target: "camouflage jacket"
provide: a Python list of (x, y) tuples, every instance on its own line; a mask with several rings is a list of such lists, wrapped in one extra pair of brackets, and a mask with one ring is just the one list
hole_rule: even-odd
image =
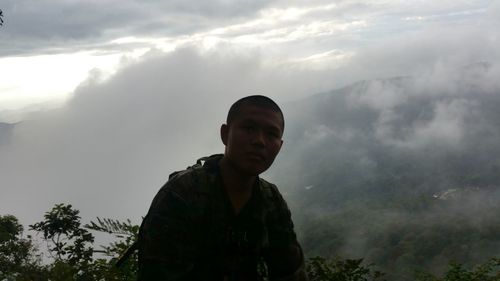
[(142, 223), (139, 235), (139, 280), (224, 280), (276, 280), (306, 280), (303, 255), (294, 232), (290, 212), (284, 200), (275, 186), (259, 178), (253, 191), (251, 199), (239, 213), (235, 215), (223, 187), (219, 172), (218, 162), (223, 155), (216, 155), (198, 160), (197, 164), (183, 171), (172, 174), (167, 182), (160, 190), (154, 199), (147, 215)]

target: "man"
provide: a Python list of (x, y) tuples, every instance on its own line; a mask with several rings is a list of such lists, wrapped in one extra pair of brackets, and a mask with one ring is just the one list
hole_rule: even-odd
[(215, 155), (200, 159), (195, 166), (171, 175), (168, 182), (161, 188), (152, 203), (149, 211), (142, 224), (139, 236), (139, 280), (204, 280), (231, 281), (284, 280), (307, 280), (304, 270), (304, 258), (294, 232), (289, 209), (275, 186), (258, 177), (270, 167), (281, 148), (284, 123), (282, 111), (275, 102), (264, 96), (257, 96), (244, 97), (232, 105), (229, 111), (226, 123), (221, 126), (220, 133), (225, 149), (224, 155)]

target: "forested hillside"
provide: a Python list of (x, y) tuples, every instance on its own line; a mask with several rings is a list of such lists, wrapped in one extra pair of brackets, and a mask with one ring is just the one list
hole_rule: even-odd
[(500, 253), (500, 152), (500, 94), (479, 81), (491, 75), (489, 65), (480, 63), (466, 67), (450, 80), (450, 84), (438, 85), (432, 76), (415, 78), (403, 77), (360, 82), (350, 86), (289, 104), (286, 109), (288, 116), (287, 140), (276, 171), (271, 176), (287, 188), (287, 194), (291, 199), (297, 226), (307, 255), (363, 257), (379, 266), (395, 280), (402, 280), (417, 267), (442, 273), (451, 260), (471, 265)]
[[(137, 252), (132, 250), (131, 245), (137, 238), (139, 226), (131, 224), (129, 220), (123, 222), (112, 219), (97, 219), (87, 224), (83, 224), (78, 210), (67, 204), (56, 204), (51, 210), (46, 212), (43, 220), (29, 226), (46, 245), (46, 249), (40, 249), (37, 242), (31, 235), (26, 235), (23, 227), (15, 216), (9, 215), (0, 215), (0, 280), (26, 280), (87, 281), (102, 280), (137, 281), (138, 261)], [(339, 257), (329, 258), (317, 256), (306, 259), (306, 271), (310, 281), (373, 281), (392, 280), (439, 281), (500, 281), (500, 259), (492, 258), (478, 265), (470, 266), (452, 262), (440, 277), (421, 269), (406, 275), (395, 276), (393, 271), (388, 274), (378, 270), (362, 258), (354, 259), (343, 259)], [(107, 245), (95, 245), (95, 232), (103, 232), (114, 236), (114, 241)], [(259, 273), (263, 280), (269, 280), (265, 269)]]

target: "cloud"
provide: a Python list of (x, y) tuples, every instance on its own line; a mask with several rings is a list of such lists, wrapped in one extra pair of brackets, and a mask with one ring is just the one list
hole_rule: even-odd
[(390, 109), (402, 103), (406, 102), (408, 97), (405, 92), (405, 87), (392, 82), (395, 80), (390, 81), (384, 80), (374, 80), (367, 83), (360, 84), (349, 93), (348, 100), (354, 106), (364, 105), (371, 108), (378, 110)]
[(127, 36), (168, 37), (199, 32), (239, 19), (251, 17), (259, 10), (270, 4), (268, 1), (224, 1), (216, 0), (200, 2), (196, 1), (150, 1), (146, 2), (112, 0), (93, 2), (51, 0), (31, 1), (24, 2), (9, 0), (4, 3), (2, 8), (6, 16), (6, 23), (2, 31), (2, 51), (4, 55), (30, 53), (35, 50), (47, 52), (62, 51), (68, 52), (101, 46), (110, 40)]
[(476, 109), (477, 102), (458, 99), (453, 101), (438, 102), (434, 105), (433, 112), (433, 116), (431, 120), (415, 120), (413, 126), (405, 128), (403, 136), (397, 137), (394, 132), (396, 129), (393, 123), (399, 122), (402, 117), (391, 111), (383, 113), (378, 124), (376, 134), (377, 138), (383, 142), (403, 148), (420, 149), (426, 146), (439, 144), (451, 148), (458, 148), (462, 142), (466, 128), (464, 120)]
[[(307, 46), (318, 53), (333, 49), (328, 42), (332, 40), (343, 46), (353, 48), (392, 35), (420, 29), (429, 24), (415, 23), (403, 19), (418, 17), (423, 18), (428, 17), (439, 18), (438, 23), (445, 24), (460, 21), (465, 25), (473, 22), (489, 11), (485, 1), (459, 1), (441, 4), (436, 2), (421, 4), (380, 1), (361, 2), (357, 1), (342, 1), (334, 3), (325, 0), (317, 1), (224, 1), (218, 0), (202, 1), (152, 1), (144, 2), (111, 0), (95, 2), (48, 0), (23, 2), (8, 0), (3, 7), (7, 22), (2, 29), (3, 40), (0, 55), (21, 55), (41, 53), (64, 53), (86, 50), (116, 50), (117, 46), (108, 43), (113, 40), (126, 37), (145, 38), (166, 38), (179, 40), (186, 36), (200, 37), (217, 35), (226, 40), (236, 39), (242, 42), (279, 43), (296, 42), (305, 38), (315, 42)], [(455, 18), (446, 15), (456, 14)], [(309, 53), (301, 56), (313, 55)]]
[(473, 103), (465, 100), (455, 100), (446, 104), (442, 102), (437, 104), (434, 110), (434, 118), (428, 123), (416, 128), (413, 142), (417, 144), (422, 143), (426, 144), (435, 141), (443, 142), (454, 147), (459, 144), (463, 136), (465, 128), (463, 122), (467, 113), (472, 110)]
[[(17, 33), (19, 37), (59, 38), (76, 39), (85, 37), (98, 36), (116, 32), (137, 30), (149, 28), (151, 34), (151, 29), (156, 32), (162, 29), (162, 34), (169, 35), (190, 32), (209, 27), (211, 23), (218, 23), (227, 19), (251, 15), (266, 5), (264, 1), (231, 1), (231, 2), (215, 0), (201, 3), (197, 1), (150, 1), (146, 3), (133, 1), (121, 1), (111, 0), (95, 2), (72, 2), (57, 0), (43, 0), (34, 2), (6, 1), (4, 8), (11, 21), (12, 33)], [(192, 23), (188, 24), (189, 19)]]
[[(463, 141), (466, 136), (471, 137), (470, 132), (482, 126), (483, 122), (479, 122), (480, 108), (484, 106), (484, 100), (493, 99), (500, 87), (500, 83), (492, 77), (498, 73), (499, 60), (494, 55), (485, 62), (466, 64), (474, 60), (467, 56), (461, 57), (455, 53), (451, 55), (455, 59), (444, 59), (428, 65), (426, 70), (417, 70), (410, 76), (387, 79), (378, 79), (356, 84), (348, 90), (346, 103), (353, 110), (362, 110), (366, 108), (377, 112), (378, 116), (374, 124), (376, 138), (383, 143), (405, 149), (421, 149), (430, 145), (440, 145), (450, 148), (463, 148)], [(407, 54), (411, 56), (413, 50), (408, 49)], [(486, 44), (486, 48), (492, 47)]]
[[(150, 52), (137, 62), (128, 64), (108, 80), (102, 80), (97, 71), (75, 90), (74, 94), (62, 108), (32, 113), (13, 129), (10, 143), (0, 146), (0, 176), (2, 180), (2, 193), (9, 194), (0, 199), (1, 213), (13, 212), (25, 223), (32, 223), (54, 204), (60, 202), (71, 203), (82, 212), (84, 219), (99, 216), (123, 218), (129, 217), (137, 221), (144, 215), (152, 198), (171, 172), (188, 167), (199, 157), (224, 151), (219, 136), (219, 126), (224, 122), (228, 107), (240, 97), (259, 93), (269, 95), (280, 103), (297, 95), (304, 95), (314, 82), (299, 71), (291, 73), (284, 71), (278, 66), (262, 65), (258, 50), (237, 52), (230, 48), (207, 52), (192, 48), (184, 48), (171, 53)], [(19, 201), (25, 208), (18, 208)]]

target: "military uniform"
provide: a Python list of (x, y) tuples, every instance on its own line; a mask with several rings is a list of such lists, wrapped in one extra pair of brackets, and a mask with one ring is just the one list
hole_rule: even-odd
[(222, 155), (216, 155), (198, 160), (197, 164), (183, 171), (172, 174), (167, 182), (160, 190), (152, 202), (150, 209), (141, 226), (139, 237), (139, 280), (224, 280), (266, 280), (305, 280), (303, 255), (294, 232), (290, 212), (284, 200), (275, 186), (259, 178), (253, 189), (251, 198), (239, 213), (235, 214), (228, 197), (223, 187), (218, 165)]

